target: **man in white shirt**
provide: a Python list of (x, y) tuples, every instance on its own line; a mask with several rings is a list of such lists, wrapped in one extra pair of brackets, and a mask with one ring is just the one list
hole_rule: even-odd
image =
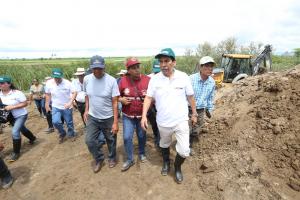
[[(73, 112), (72, 105), (77, 93), (73, 86), (72, 86), (71, 82), (63, 78), (63, 74), (62, 70), (58, 68), (54, 68), (52, 71), (52, 75), (53, 79), (46, 82), (46, 102), (45, 107), (47, 112), (51, 111), (50, 104), (50, 99), (52, 103), (52, 120), (54, 127), (58, 130), (59, 134), (59, 143), (63, 142), (66, 135), (74, 140), (75, 134), (74, 130), (73, 117)], [(62, 116), (65, 121), (68, 128), (67, 134), (64, 128), (61, 119)]]
[(197, 118), (197, 114), (195, 104), (194, 94), (190, 80), (187, 74), (178, 70), (174, 69), (176, 64), (175, 55), (172, 49), (168, 48), (164, 48), (155, 58), (159, 59), (161, 71), (150, 79), (146, 97), (144, 101), (143, 111), (141, 125), (146, 130), (148, 126), (147, 119), (147, 113), (152, 101), (155, 100), (157, 112), (157, 122), (160, 134), (160, 147), (162, 148), (163, 164), (161, 172), (162, 175), (166, 176), (170, 170), (170, 161), (169, 156), (170, 152), (169, 148), (172, 142), (172, 135), (174, 134), (177, 140), (176, 149), (177, 153), (174, 164), (175, 170), (175, 178), (177, 183), (181, 183), (183, 180), (183, 176), (181, 170), (181, 166), (185, 159), (190, 153), (189, 145), (188, 102), (192, 109), (192, 122), (196, 124)]

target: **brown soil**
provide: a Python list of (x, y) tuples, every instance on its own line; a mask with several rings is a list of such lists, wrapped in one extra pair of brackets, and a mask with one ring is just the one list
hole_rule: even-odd
[[(283, 73), (271, 73), (260, 76), (247, 78), (236, 85), (227, 86), (219, 90), (216, 99), (216, 106), (212, 119), (208, 121), (208, 133), (201, 134), (199, 142), (195, 146), (196, 155), (187, 159), (183, 166), (184, 181), (180, 186), (174, 182), (173, 169), (169, 176), (164, 177), (160, 175), (161, 163), (161, 157), (159, 153), (153, 146), (153, 140), (152, 133), (148, 133), (147, 152), (149, 161), (141, 164), (136, 157), (136, 164), (126, 172), (120, 172), (123, 160), (123, 152), (122, 129), (119, 133), (117, 152), (118, 152), (118, 165), (110, 170), (107, 163), (97, 175), (93, 173), (91, 167), (92, 159), (84, 142), (84, 129), (78, 112), (73, 113), (78, 136), (74, 142), (68, 140), (62, 144), (58, 144), (57, 133), (46, 134), (42, 131), (46, 128), (46, 121), (39, 117), (32, 104), (29, 108), (29, 118), (26, 125), (38, 136), (38, 142), (33, 146), (28, 145), (24, 137), (20, 160), (7, 164), (16, 180), (9, 190), (0, 190), (0, 199), (11, 200), (22, 199), (26, 200), (55, 199), (214, 199), (234, 200), (238, 199), (283, 199), (296, 200), (300, 198), (300, 66), (294, 69)], [(3, 158), (7, 158), (12, 150), (10, 127), (6, 127), (0, 138), (7, 148), (1, 153)], [(173, 144), (172, 159), (174, 159), (175, 153)]]

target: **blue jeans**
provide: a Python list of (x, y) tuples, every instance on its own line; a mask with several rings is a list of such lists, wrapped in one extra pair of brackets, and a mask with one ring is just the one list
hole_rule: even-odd
[(111, 131), (113, 123), (113, 117), (106, 119), (98, 119), (89, 115), (88, 118), (86, 129), (86, 134), (85, 141), (91, 154), (92, 154), (96, 162), (98, 162), (104, 160), (104, 154), (102, 150), (102, 145), (104, 144), (100, 144), (99, 138), (99, 134), (103, 134), (106, 140), (106, 141), (108, 148), (109, 154), (108, 156), (110, 160), (116, 160), (116, 148), (117, 136), (116, 134), (112, 134)]
[(43, 98), (41, 99), (34, 99), (35, 104), (39, 112), (44, 114), (44, 116), (46, 116), (45, 101), (45, 99)]
[(123, 116), (123, 135), (125, 151), (127, 155), (127, 160), (129, 161), (133, 161), (133, 153), (134, 149), (133, 144), (133, 137), (135, 129), (136, 129), (136, 131), (138, 139), (138, 147), (139, 155), (144, 155), (145, 153), (146, 137), (146, 133), (141, 127), (141, 122), (140, 124), (141, 119), (135, 118), (130, 118), (124, 115)]
[(64, 137), (66, 136), (66, 132), (64, 129), (61, 119), (62, 116), (63, 118), (66, 123), (68, 129), (67, 134), (70, 137), (76, 136), (75, 135), (73, 121), (72, 109), (60, 109), (53, 107), (52, 108), (52, 122), (55, 128), (59, 130), (58, 131), (60, 135), (60, 137)]
[(22, 131), (23, 132), (31, 132), (25, 127), (25, 123), (27, 119), (28, 115), (28, 114), (24, 115), (23, 115), (16, 118), (14, 118), (14, 124), (12, 130), (12, 138), (16, 140), (21, 138), (20, 132)]

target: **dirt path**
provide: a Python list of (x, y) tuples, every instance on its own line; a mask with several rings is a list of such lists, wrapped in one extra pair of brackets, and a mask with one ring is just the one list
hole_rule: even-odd
[[(78, 136), (75, 142), (67, 141), (62, 144), (57, 144), (57, 133), (47, 134), (42, 132), (46, 126), (46, 121), (38, 117), (37, 112), (33, 110), (33, 106), (29, 106), (29, 119), (26, 125), (38, 136), (38, 143), (33, 146), (28, 145), (26, 139), (23, 139), (22, 155), (18, 161), (13, 163), (7, 164), (16, 180), (12, 188), (6, 191), (0, 189), (0, 199), (10, 200), (23, 199), (33, 200), (48, 199), (136, 199), (206, 199), (204, 193), (199, 190), (197, 178), (194, 176), (193, 159), (189, 159), (183, 166), (184, 176), (184, 182), (181, 186), (174, 182), (173, 174), (166, 177), (160, 176), (161, 163), (161, 159), (160, 155), (153, 146), (153, 142), (152, 133), (148, 133), (147, 151), (148, 157), (148, 162), (144, 163), (140, 163), (135, 155), (136, 163), (128, 172), (121, 172), (121, 168), (123, 160), (123, 150), (122, 131), (119, 132), (117, 149), (118, 155), (118, 164), (115, 168), (109, 169), (107, 163), (98, 174), (94, 174), (91, 169), (92, 158), (88, 151), (84, 141), (84, 130), (78, 112), (74, 112), (76, 128)], [(8, 126), (0, 136), (6, 147), (2, 155), (7, 158), (12, 149), (12, 145), (10, 139), (10, 129)], [(172, 156), (174, 159), (175, 153), (173, 148)], [(107, 154), (106, 145), (105, 150)]]
[[(112, 169), (106, 164), (98, 174), (93, 174), (91, 166), (92, 158), (84, 142), (84, 129), (78, 112), (74, 112), (76, 128), (78, 136), (75, 142), (67, 141), (59, 146), (56, 133), (48, 135), (42, 132), (46, 127), (46, 121), (38, 116), (32, 104), (29, 108), (30, 112), (27, 125), (38, 137), (38, 143), (33, 146), (27, 145), (27, 141), (23, 140), (22, 155), (18, 161), (10, 164), (9, 167), (16, 180), (12, 188), (5, 190), (0, 190), (0, 200), (7, 200), (80, 199), (179, 199), (187, 200), (192, 199), (215, 200), (300, 200), (300, 66), (294, 69), (280, 73), (271, 73), (260, 76), (250, 77), (235, 85), (229, 85), (219, 90), (216, 99), (216, 105), (212, 118), (207, 125), (208, 132), (200, 135), (200, 139), (194, 148), (196, 155), (187, 159), (183, 166), (184, 181), (180, 186), (174, 182), (173, 169), (171, 175), (164, 177), (160, 175), (161, 163), (161, 157), (154, 147), (152, 133), (148, 133), (147, 148), (148, 163), (141, 163), (136, 159), (136, 164), (128, 171), (122, 173), (123, 151), (122, 128), (119, 133), (117, 147), (119, 165)], [(12, 147), (9, 126), (0, 137), (7, 148), (1, 153), (4, 158), (10, 154)], [(173, 161), (175, 156), (174, 143), (171, 152)], [(135, 140), (136, 151), (137, 153), (137, 145)]]

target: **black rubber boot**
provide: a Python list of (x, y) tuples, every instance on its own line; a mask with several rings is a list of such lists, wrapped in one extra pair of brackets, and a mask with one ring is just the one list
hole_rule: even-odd
[(177, 153), (174, 164), (175, 172), (175, 179), (178, 184), (180, 184), (183, 180), (183, 176), (181, 170), (181, 166), (185, 160), (186, 159), (182, 157)]
[(0, 180), (2, 188), (6, 189), (10, 187), (12, 185), (13, 181), (13, 176), (12, 178), (11, 174), (6, 165), (2, 159), (1, 157), (0, 160)]
[(29, 139), (29, 144), (34, 144), (34, 143), (36, 139), (36, 138), (31, 131), (27, 129), (28, 130), (21, 130), (21, 132), (25, 137)]
[(13, 139), (13, 153), (12, 153), (10, 158), (9, 161), (12, 162), (16, 161), (19, 157), (20, 155), (21, 143), (21, 139)]
[(162, 168), (161, 173), (163, 176), (166, 176), (170, 170), (170, 161), (169, 157), (170, 153), (170, 149), (168, 148), (161, 148), (163, 160), (163, 164)]
[(6, 164), (4, 162), (2, 158), (0, 158), (0, 179), (4, 178), (6, 176), (10, 175), (10, 173), (8, 169)]

